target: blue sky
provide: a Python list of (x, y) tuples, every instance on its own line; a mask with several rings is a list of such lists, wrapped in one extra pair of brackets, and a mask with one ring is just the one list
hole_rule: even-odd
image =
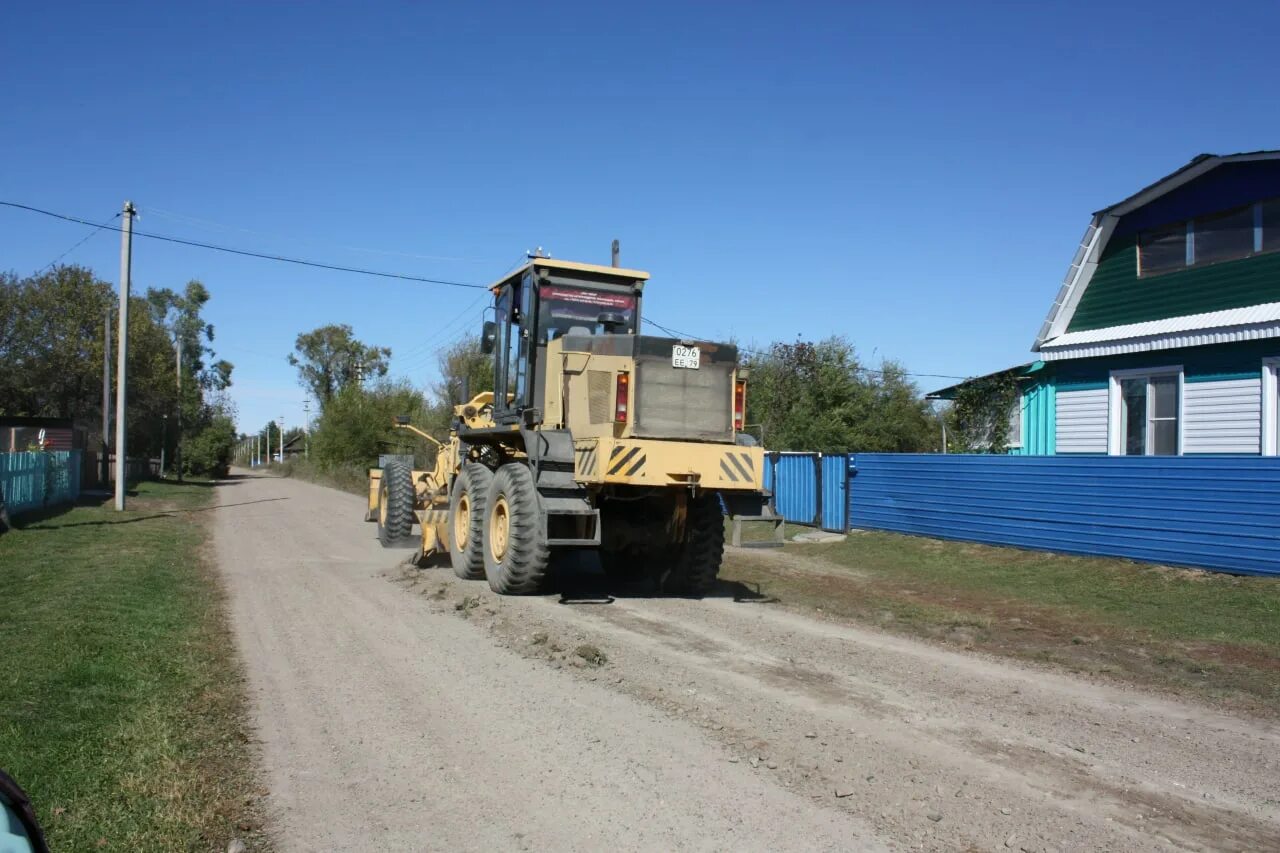
[[(845, 334), (871, 362), (894, 357), (919, 374), (975, 375), (1031, 358), (1028, 350), (1091, 213), (1178, 167), (1196, 154), (1280, 147), (1273, 40), (1280, 18), (1275, 4), (812, 4), (683, 3), (227, 4), (9, 4), (0, 14), (1, 198), (102, 221), (131, 198), (142, 213), (139, 230), (409, 274), (487, 284), (537, 245), (561, 258), (607, 262), (610, 239), (622, 240), (623, 263), (652, 271), (645, 311), (652, 319), (702, 336), (758, 343)], [(236, 364), (234, 394), (244, 429), (278, 416), (297, 424), (304, 394), (286, 360), (298, 332), (331, 322), (351, 323), (360, 339), (393, 348), (392, 372), (425, 386), (435, 379), (435, 350), (480, 323), (479, 292), (304, 269), (139, 239), (134, 244), (134, 286), (178, 286), (195, 277), (209, 286), (217, 352)], [(90, 229), (0, 207), (0, 268), (34, 273)], [(118, 235), (102, 232), (67, 257), (118, 281)], [(923, 391), (951, 383), (921, 376)]]

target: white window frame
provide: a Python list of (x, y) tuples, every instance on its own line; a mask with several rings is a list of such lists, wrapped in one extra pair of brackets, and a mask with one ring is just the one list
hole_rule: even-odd
[[(1016, 435), (1010, 430), (1007, 447), (1011, 449), (1018, 449), (1023, 447), (1025, 430), (1026, 408), (1026, 401), (1023, 388), (1020, 383), (1016, 388), (1015, 398), (1013, 410), (1018, 413), (1018, 427)], [(1009, 414), (1012, 418), (1013, 411)]]
[(1265, 456), (1280, 456), (1280, 424), (1278, 420), (1277, 408), (1280, 403), (1280, 356), (1262, 359), (1262, 372), (1261, 453)]
[(1147, 378), (1176, 375), (1178, 379), (1177, 391), (1178, 423), (1177, 456), (1184, 454), (1185, 419), (1184, 398), (1185, 379), (1182, 365), (1177, 365), (1111, 371), (1108, 389), (1108, 455), (1122, 456), (1125, 444), (1123, 432), (1121, 428), (1123, 421), (1123, 400), (1121, 392), (1121, 381), (1126, 379)]

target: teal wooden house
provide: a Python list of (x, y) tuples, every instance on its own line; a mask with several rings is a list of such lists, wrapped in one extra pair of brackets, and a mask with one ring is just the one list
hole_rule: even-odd
[(1204, 155), (1132, 196), (1093, 215), (1061, 287), (1032, 347), (1040, 360), (1022, 368), (1010, 450), (1015, 454), (1168, 455), (1240, 454), (1277, 455), (1280, 412), (1276, 378), (1280, 367), (1280, 150), (1226, 155)]

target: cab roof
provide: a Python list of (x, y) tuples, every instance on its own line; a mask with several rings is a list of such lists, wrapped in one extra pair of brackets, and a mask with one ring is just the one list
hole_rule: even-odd
[(527, 271), (533, 269), (563, 270), (588, 273), (628, 281), (647, 281), (650, 277), (648, 272), (632, 269), (547, 258), (531, 258), (527, 263), (493, 283), (489, 288), (495, 291), (502, 286), (514, 280), (518, 280)]

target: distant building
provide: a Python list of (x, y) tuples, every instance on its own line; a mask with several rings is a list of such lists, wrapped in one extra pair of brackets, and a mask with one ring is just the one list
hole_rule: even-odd
[(1277, 455), (1280, 411), (1276, 372), (1280, 371), (1280, 150), (1224, 155), (1204, 155), (1132, 196), (1093, 215), (1063, 284), (1033, 345), (1040, 361), (1018, 368), (1020, 392), (1011, 442), (1011, 453), (1142, 455), (1250, 454)]
[(44, 430), (45, 449), (58, 451), (84, 448), (85, 436), (84, 431), (75, 429), (71, 418), (20, 417), (0, 416), (0, 452), (23, 452), (38, 444), (41, 431)]

